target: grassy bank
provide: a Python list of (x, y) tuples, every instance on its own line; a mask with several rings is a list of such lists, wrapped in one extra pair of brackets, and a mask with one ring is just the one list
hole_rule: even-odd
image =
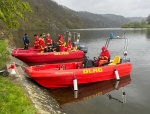
[(6, 49), (7, 45), (4, 41), (5, 40), (0, 40), (0, 68), (2, 68), (8, 60), (8, 57), (9, 53)]
[[(9, 77), (6, 77), (0, 76), (0, 114), (36, 114), (37, 112), (36, 110), (26, 95), (24, 90), (18, 85), (13, 83), (9, 80)], [(0, 70), (3, 67), (8, 60), (9, 53), (6, 49), (7, 45), (3, 40), (0, 40)]]

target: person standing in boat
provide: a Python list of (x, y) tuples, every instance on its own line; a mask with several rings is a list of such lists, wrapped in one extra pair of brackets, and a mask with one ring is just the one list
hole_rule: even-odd
[(43, 36), (41, 33), (39, 40), (40, 47), (41, 49), (41, 53), (43, 53), (46, 48), (44, 40), (42, 36)]
[(28, 50), (29, 43), (28, 34), (26, 32), (23, 38), (24, 45), (24, 49), (27, 50)]
[(52, 52), (52, 40), (49, 33), (48, 33), (46, 37), (46, 42), (48, 49), (49, 52)]
[(46, 36), (45, 32), (44, 34), (43, 32), (42, 37), (45, 43)]
[(110, 58), (110, 54), (106, 47), (104, 46), (102, 46), (102, 51), (99, 56), (99, 61), (98, 59), (99, 65), (97, 66), (102, 66), (108, 63)]
[(63, 34), (59, 34), (58, 38), (59, 36), (58, 43), (59, 47), (59, 51), (62, 52), (64, 51), (64, 39), (62, 35)]
[(34, 44), (35, 49), (40, 49), (40, 47), (38, 35), (35, 34), (34, 37), (34, 41), (33, 46)]

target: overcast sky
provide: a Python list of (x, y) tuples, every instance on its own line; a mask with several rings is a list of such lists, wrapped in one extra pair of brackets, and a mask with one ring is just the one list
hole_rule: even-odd
[(56, 2), (61, 5), (65, 6), (73, 10), (78, 11), (87, 11), (92, 13), (101, 14), (112, 14), (121, 15), (125, 17), (147, 17), (150, 13), (150, 0), (53, 0)]

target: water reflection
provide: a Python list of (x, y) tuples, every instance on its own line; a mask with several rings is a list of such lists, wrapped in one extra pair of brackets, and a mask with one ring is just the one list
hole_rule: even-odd
[(146, 37), (149, 39), (150, 39), (150, 29), (148, 30), (147, 31)]
[(123, 88), (122, 95), (122, 100), (120, 100), (116, 98), (110, 94), (108, 94), (109, 92), (114, 90), (118, 90), (122, 87), (124, 87), (129, 84), (130, 84), (131, 80), (130, 76), (127, 76), (122, 78), (121, 77), (120, 81), (116, 81), (116, 79), (111, 80), (107, 81), (105, 81), (97, 83), (88, 84), (84, 85), (80, 85), (78, 91), (73, 92), (73, 87), (71, 88), (64, 88), (55, 90), (51, 90), (49, 91), (51, 96), (53, 96), (61, 106), (65, 106), (63, 105), (74, 103), (83, 101), (94, 98), (95, 97), (97, 97), (103, 95), (109, 96), (107, 97), (111, 100), (114, 100), (121, 103), (125, 103), (126, 101), (126, 94), (124, 89)]

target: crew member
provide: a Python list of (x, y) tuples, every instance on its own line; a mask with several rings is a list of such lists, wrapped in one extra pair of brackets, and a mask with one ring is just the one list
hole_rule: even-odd
[(64, 51), (64, 39), (62, 35), (60, 33), (59, 36), (58, 43), (59, 47), (59, 51), (62, 52)]
[(104, 64), (108, 63), (110, 58), (110, 54), (106, 47), (104, 46), (102, 46), (102, 52), (100, 53), (99, 60), (99, 66), (103, 66)]
[(28, 34), (26, 32), (23, 38), (24, 45), (24, 49), (27, 50), (28, 50), (29, 43)]
[(35, 49), (40, 49), (39, 39), (37, 35), (35, 33), (34, 38), (34, 44), (33, 42)]
[(70, 52), (72, 49), (72, 41), (70, 40), (68, 40), (67, 47), (67, 48)]
[(44, 40), (42, 37), (42, 35), (41, 33), (39, 40), (40, 47), (41, 49), (41, 53), (43, 53), (46, 48)]
[(48, 47), (48, 51), (51, 52), (52, 50), (52, 40), (49, 33), (48, 33), (46, 37), (46, 43)]

